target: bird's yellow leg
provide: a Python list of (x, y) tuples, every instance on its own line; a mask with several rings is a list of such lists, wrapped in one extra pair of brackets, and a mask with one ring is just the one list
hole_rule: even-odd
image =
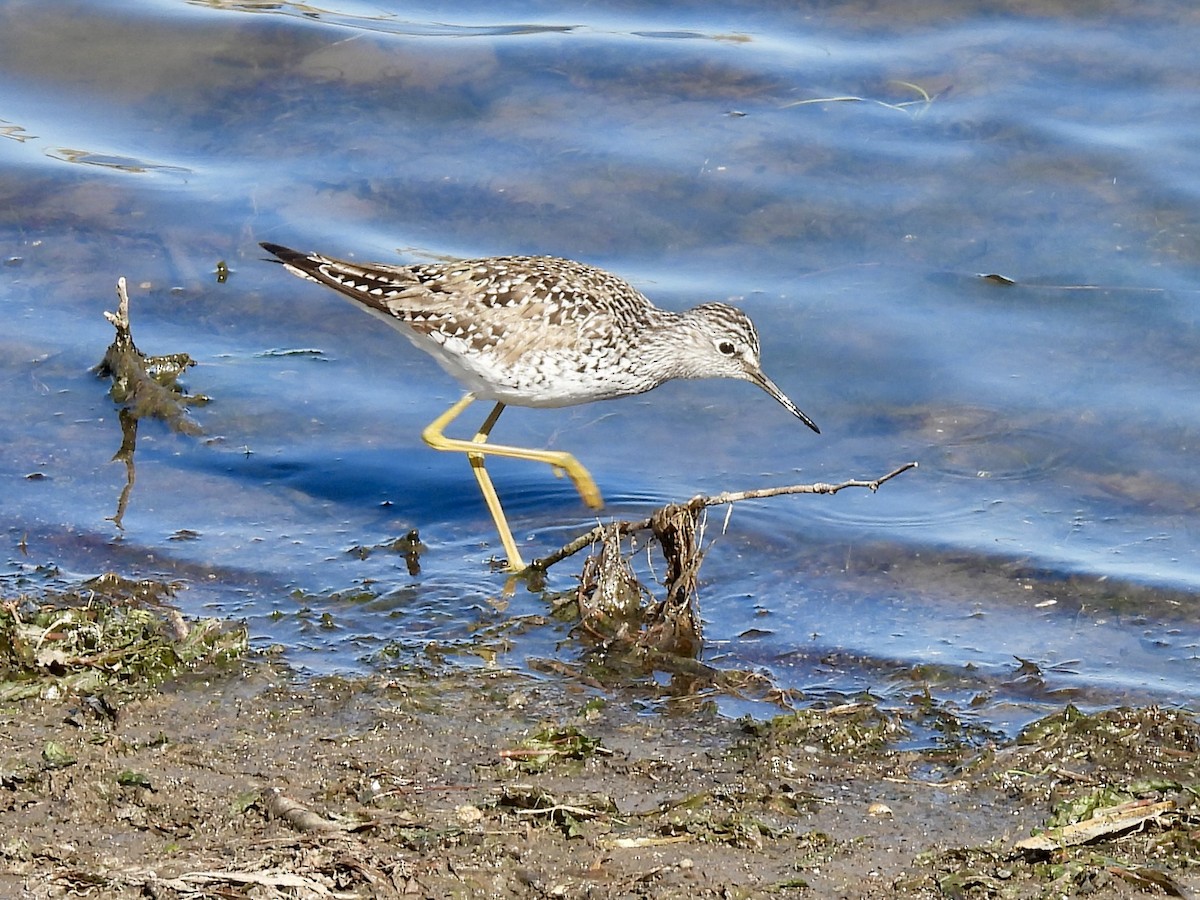
[[(521, 573), (526, 567), (512, 534), (495, 489), (485, 466), (485, 456), (478, 451), (468, 452), (468, 458), (486, 504), (492, 516), (506, 554), (508, 570), (513, 573)], [(491, 430), (504, 408), (504, 404), (498, 402), (470, 443), (478, 445), (486, 442)]]
[(562, 451), (540, 450), (485, 443), (490, 432), (505, 405), (499, 402), (473, 439), (469, 441), (445, 437), (444, 429), (460, 415), (476, 398), (473, 393), (467, 393), (464, 397), (426, 427), (422, 434), (423, 440), (432, 448), (481, 455), (493, 455), (546, 463), (559, 472), (565, 471), (572, 480), (580, 496), (587, 505), (596, 509), (603, 508), (603, 500), (599, 490), (587, 469), (570, 454)]
[(512, 534), (494, 487), (486, 470), (484, 457), (473, 453), (469, 458), (474, 474), (493, 519), (506, 554), (507, 568), (512, 573), (521, 573), (526, 567)]
[(485, 457), (478, 449), (478, 445), (486, 441), (488, 434), (503, 410), (503, 404), (497, 404), (471, 442), (446, 438), (442, 430), (475, 400), (474, 395), (469, 393), (427, 427), (422, 435), (425, 442), (436, 449), (445, 450), (460, 450), (466, 453), (486, 504), (493, 519), (506, 554), (508, 570), (514, 573), (522, 572), (526, 567), (512, 534), (498, 497), (485, 466)]

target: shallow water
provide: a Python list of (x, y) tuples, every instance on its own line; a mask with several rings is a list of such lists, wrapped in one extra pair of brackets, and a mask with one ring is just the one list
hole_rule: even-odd
[[(973, 701), (981, 721), (1005, 728), (1055, 700), (1194, 702), (1199, 674), (1200, 369), (1198, 12), (1189, 3), (1119, 4), (840, 4), (836, 10), (769, 4), (643, 4), (426, 6), (147, 1), (0, 4), (0, 281), (7, 325), (0, 337), (4, 411), (0, 482), (10, 541), (9, 584), (37, 581), (39, 565), (179, 579), (186, 610), (248, 618), (256, 635), (311, 671), (363, 669), (418, 655), (430, 640), (468, 648), (482, 627), (503, 634), (502, 663), (556, 655), (560, 627), (509, 628), (513, 615), (547, 611), (538, 595), (502, 596), (503, 580), (486, 569), (497, 542), (464, 460), (427, 450), (418, 432), (460, 392), (432, 361), (325, 289), (303, 284), (263, 261), (259, 239), (379, 261), (536, 252), (603, 264), (672, 309), (715, 298), (740, 303), (759, 324), (766, 371), (823, 429), (818, 438), (750, 385), (716, 382), (675, 383), (636, 398), (572, 409), (507, 411), (495, 434), (508, 443), (571, 449), (591, 470), (610, 501), (602, 516), (641, 517), (655, 504), (721, 490), (880, 475), (911, 458), (921, 465), (880, 490), (739, 504), (725, 534), (714, 510), (701, 597), (711, 660), (761, 668), (809, 695), (870, 689), (902, 696), (932, 672), (946, 701)], [(213, 402), (193, 412), (206, 434), (198, 441), (145, 421), (138, 430), (137, 477), (121, 530), (111, 521), (124, 480), (116, 409), (90, 368), (104, 355), (117, 276), (130, 279), (135, 339), (146, 353), (188, 352), (199, 361), (185, 382)], [(554, 548), (596, 521), (565, 483), (541, 467), (498, 460), (488, 464), (529, 557)], [(427, 548), (418, 577), (392, 552), (360, 553), (417, 527)]]

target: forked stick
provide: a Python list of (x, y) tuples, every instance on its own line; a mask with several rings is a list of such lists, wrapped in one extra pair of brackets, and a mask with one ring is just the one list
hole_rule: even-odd
[[(881, 485), (906, 471), (919, 467), (915, 461), (900, 466), (882, 477), (872, 480), (851, 479), (835, 484), (825, 483), (801, 484), (741, 491), (725, 492), (712, 496), (699, 495), (677, 506), (694, 512), (704, 508), (729, 504), (744, 500), (759, 499), (791, 494), (834, 494), (846, 488), (865, 488), (875, 492)], [(533, 562), (529, 568), (542, 571), (600, 540), (604, 531), (615, 526), (621, 535), (652, 529), (652, 517), (633, 522), (628, 521), (599, 525), (550, 554)]]

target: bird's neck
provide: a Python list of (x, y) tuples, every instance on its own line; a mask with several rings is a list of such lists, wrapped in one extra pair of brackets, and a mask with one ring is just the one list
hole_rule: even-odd
[(638, 371), (660, 383), (672, 379), (704, 378), (708, 374), (697, 365), (697, 355), (691, 350), (702, 337), (693, 318), (686, 312), (658, 311), (663, 314), (640, 334), (637, 360), (632, 360)]

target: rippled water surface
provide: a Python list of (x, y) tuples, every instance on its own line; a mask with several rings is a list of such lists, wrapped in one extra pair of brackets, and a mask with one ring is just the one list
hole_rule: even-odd
[[(565, 255), (611, 268), (670, 309), (716, 299), (739, 303), (759, 324), (765, 370), (823, 429), (819, 438), (746, 383), (678, 382), (635, 398), (563, 410), (508, 410), (495, 433), (507, 443), (570, 449), (590, 468), (610, 502), (601, 517), (641, 517), (659, 503), (722, 490), (881, 475), (909, 459), (921, 465), (878, 491), (777, 498), (711, 514), (701, 596), (710, 662), (761, 669), (810, 696), (870, 689), (899, 696), (932, 683), (941, 699), (974, 699), (981, 720), (1004, 728), (1053, 700), (1194, 702), (1200, 677), (1200, 279), (1200, 68), (1200, 14), (1192, 2), (1092, 3), (598, 4), (415, 5), (411, 3), (0, 2), (0, 375), (4, 382), (0, 467), (10, 587), (37, 582), (41, 565), (178, 579), (185, 610), (246, 618), (261, 644), (280, 642), (309, 671), (364, 670), (495, 629), (508, 665), (561, 653), (562, 626), (530, 627), (520, 615), (548, 611), (539, 594), (507, 596), (485, 562), (499, 547), (464, 459), (426, 449), (419, 431), (461, 392), (433, 361), (331, 293), (264, 262), (260, 239), (366, 260), (407, 261), (514, 253)], [(120, 529), (112, 520), (125, 479), (116, 406), (90, 369), (104, 356), (117, 276), (130, 279), (135, 338), (146, 353), (189, 352), (198, 362), (185, 381), (212, 402), (195, 410), (199, 440), (144, 421), (137, 436), (136, 479)], [(596, 519), (543, 465), (489, 463), (521, 543), (535, 557), (590, 527)], [(418, 576), (382, 545), (415, 527), (427, 547)]]

